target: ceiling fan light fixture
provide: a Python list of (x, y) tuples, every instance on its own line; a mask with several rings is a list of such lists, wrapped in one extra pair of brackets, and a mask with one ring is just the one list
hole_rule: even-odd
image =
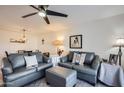
[(54, 16), (62, 17), (66, 17), (69, 15), (58, 12), (50, 10), (48, 10), (48, 5), (38, 5), (38, 7), (34, 6), (35, 5), (31, 5), (29, 6), (37, 10), (38, 12), (29, 13), (29, 14), (22, 16), (22, 18), (25, 18), (36, 15), (37, 14), (44, 19), (47, 24), (50, 24), (49, 17), (48, 19), (47, 15)]
[(39, 12), (38, 15), (42, 17), (45, 17), (47, 15), (43, 12)]

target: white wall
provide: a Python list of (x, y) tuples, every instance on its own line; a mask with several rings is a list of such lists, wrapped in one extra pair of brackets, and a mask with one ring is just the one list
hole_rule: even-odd
[[(49, 30), (49, 33), (45, 33), (40, 35), (34, 35), (30, 33), (27, 34), (28, 42), (24, 44), (12, 43), (9, 42), (10, 38), (17, 38), (21, 36), (23, 34), (21, 33), (5, 30), (0, 30), (0, 60), (4, 55), (5, 57), (5, 53), (3, 52), (8, 51), (9, 53), (16, 52), (18, 51), (16, 50), (34, 50), (38, 49), (42, 51), (43, 52), (49, 52), (52, 54), (56, 54), (56, 49), (52, 44), (53, 41), (57, 39), (60, 39), (64, 41), (64, 45), (63, 47), (66, 52), (73, 49), (69, 49), (69, 36), (74, 35), (82, 34), (83, 36), (83, 48), (80, 50), (85, 51), (90, 51), (94, 52), (99, 55), (103, 58), (108, 58), (110, 53), (117, 53), (118, 51), (118, 49), (117, 48), (113, 48), (112, 46), (115, 41), (116, 38), (120, 37), (124, 37), (124, 14), (122, 14), (120, 15), (114, 16), (102, 19), (92, 21), (86, 22), (88, 23), (83, 23), (81, 19), (77, 22), (76, 22), (72, 19), (69, 20), (71, 21), (67, 23), (69, 24), (64, 24), (60, 23), (59, 25), (54, 25), (53, 27), (52, 23), (48, 26), (46, 30)], [(124, 67), (124, 51), (123, 49), (123, 52), (122, 63)], [(41, 41), (43, 37), (45, 40), (45, 42), (43, 46)], [(45, 30), (44, 28), (44, 32), (46, 32)]]
[(13, 31), (15, 32), (11, 31), (3, 30), (0, 30), (0, 61), (1, 63), (1, 59), (5, 56), (5, 51), (8, 51), (8, 53), (13, 53), (18, 51), (16, 50), (36, 50), (37, 48), (37, 44), (38, 46), (37, 41), (37, 35), (34, 35), (30, 33), (26, 33), (27, 42), (25, 44), (21, 43), (10, 43), (10, 38), (16, 38), (14, 39), (21, 37), (22, 37), (22, 31), (21, 33), (17, 32)]
[[(72, 23), (65, 26), (69, 28), (67, 30), (61, 31), (56, 27), (56, 31), (50, 31), (52, 32), (42, 34), (40, 38), (44, 38), (45, 40), (45, 44), (39, 46), (39, 49), (45, 52), (49, 51), (53, 54), (57, 53), (56, 52), (56, 48), (52, 45), (52, 41), (56, 40), (57, 39), (63, 39), (64, 43), (64, 50), (67, 51), (72, 50), (70, 49), (69, 48), (69, 36), (71, 35), (75, 35), (82, 34), (83, 36), (83, 48), (80, 50), (85, 51), (90, 51), (94, 52), (99, 55), (103, 58), (108, 58), (110, 53), (114, 53), (117, 54), (118, 50), (117, 48), (113, 48), (112, 46), (116, 39), (116, 38), (123, 37), (124, 37), (124, 16), (123, 14), (121, 15), (115, 16), (107, 18), (97, 20), (90, 22), (85, 23), (81, 23), (81, 21), (78, 22), (80, 23)], [(124, 68), (124, 51), (123, 49), (123, 53), (122, 62)]]

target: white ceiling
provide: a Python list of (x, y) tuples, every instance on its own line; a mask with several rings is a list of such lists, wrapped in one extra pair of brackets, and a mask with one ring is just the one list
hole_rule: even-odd
[(18, 30), (24, 28), (29, 30), (33, 32), (43, 33), (47, 31), (54, 31), (59, 30), (56, 28), (61, 28), (59, 29), (63, 30), (70, 26), (76, 26), (77, 24), (81, 24), (87, 22), (96, 20), (110, 17), (115, 16), (122, 14), (124, 14), (124, 6), (103, 6), (97, 5), (99, 6), (91, 5), (81, 5), (83, 6), (75, 5), (66, 5), (62, 6), (58, 5), (53, 5), (49, 6), (48, 10), (52, 10), (68, 14), (69, 16), (66, 18), (52, 16), (48, 16), (51, 23), (50, 25), (47, 25), (43, 19), (38, 15), (34, 15), (34, 16), (23, 19), (20, 17), (22, 16), (29, 13), (35, 12), (36, 10), (29, 6), (16, 5), (10, 5), (2, 6), (1, 4), (0, 9), (0, 29), (5, 29), (5, 28), (9, 30), (10, 29), (14, 29)]

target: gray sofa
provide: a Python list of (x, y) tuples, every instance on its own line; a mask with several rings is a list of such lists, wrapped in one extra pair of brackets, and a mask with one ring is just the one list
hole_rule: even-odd
[[(8, 54), (10, 55), (6, 58), (3, 58), (3, 65), (2, 69), (3, 77), (5, 85), (5, 86), (9, 86), (14, 87), (23, 86), (33, 81), (43, 77), (44, 75), (45, 77), (45, 70), (53, 66), (54, 65), (50, 62), (48, 62), (48, 58), (44, 56), (40, 53), (34, 53), (26, 54), (28, 53), (21, 54), (17, 54), (18, 53), (14, 54)], [(34, 67), (29, 69), (30, 68), (26, 68), (26, 63), (24, 57), (24, 56), (28, 56), (29, 55), (36, 55), (36, 56), (38, 63), (38, 67)]]
[[(97, 83), (97, 75), (100, 64), (100, 60), (98, 55), (94, 55), (96, 54), (92, 52), (84, 52), (70, 51), (70, 53), (68, 55), (61, 58), (61, 62), (57, 64), (60, 66), (76, 70), (77, 72), (77, 78), (84, 80), (94, 85)], [(91, 64), (87, 64), (81, 65), (72, 63), (72, 59), (73, 59), (74, 52), (81, 54), (81, 53), (85, 53), (86, 54), (85, 61), (89, 61), (88, 62), (92, 61)]]

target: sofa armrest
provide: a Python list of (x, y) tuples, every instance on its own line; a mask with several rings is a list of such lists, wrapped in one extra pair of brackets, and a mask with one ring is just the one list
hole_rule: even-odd
[(51, 59), (49, 57), (45, 56), (43, 56), (43, 62), (48, 63), (52, 62), (51, 61)]
[(97, 54), (91, 66), (93, 69), (98, 71), (100, 64), (100, 59), (98, 55)]
[(65, 56), (64, 56), (60, 58), (60, 62), (67, 62), (68, 60), (68, 55), (67, 55)]
[(13, 73), (13, 69), (11, 64), (8, 60), (7, 58), (3, 58), (3, 64), (2, 71), (3, 75), (5, 75)]

